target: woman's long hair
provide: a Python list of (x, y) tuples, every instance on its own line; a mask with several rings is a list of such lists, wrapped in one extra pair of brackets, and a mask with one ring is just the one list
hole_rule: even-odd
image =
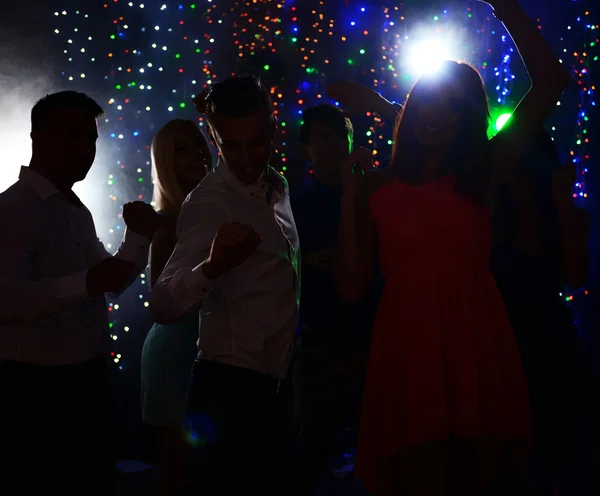
[(488, 136), (487, 134), (490, 116), (487, 94), (481, 76), (473, 66), (464, 62), (448, 61), (443, 63), (439, 71), (434, 74), (421, 77), (414, 85), (402, 110), (398, 115), (395, 126), (393, 155), (391, 165), (396, 176), (403, 180), (413, 181), (419, 178), (421, 165), (420, 158), (421, 148), (416, 140), (415, 133), (422, 87), (434, 78), (450, 77), (458, 80), (464, 88), (468, 101), (464, 108), (463, 115), (459, 123), (458, 135), (448, 152), (443, 172), (453, 174), (456, 179), (456, 189), (458, 193), (471, 199), (476, 203), (482, 203), (486, 201), (489, 178)]
[(194, 121), (181, 119), (175, 119), (170, 121), (161, 128), (153, 138), (151, 148), (152, 176), (154, 184), (153, 200), (157, 210), (163, 210), (173, 214), (178, 214), (186, 195), (176, 175), (174, 164), (175, 143), (181, 132), (192, 128), (204, 139), (206, 146), (206, 153), (210, 155), (210, 148), (203, 133)]

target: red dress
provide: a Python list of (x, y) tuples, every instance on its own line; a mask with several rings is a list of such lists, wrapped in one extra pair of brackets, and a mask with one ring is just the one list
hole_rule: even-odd
[(395, 179), (370, 197), (370, 209), (378, 232), (381, 270), (387, 280), (374, 327), (361, 417), (356, 472), (369, 492), (376, 491), (378, 459), (389, 457), (410, 446), (453, 438), (483, 437), (510, 440), (528, 439), (530, 430), (528, 391), (519, 352), (502, 300), (488, 266), (490, 249), (489, 211), (454, 192), (454, 177), (446, 176), (434, 182), (418, 186), (404, 184)]

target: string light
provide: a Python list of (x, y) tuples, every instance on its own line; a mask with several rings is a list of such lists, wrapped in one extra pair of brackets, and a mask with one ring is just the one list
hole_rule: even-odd
[[(99, 0), (92, 16), (80, 10), (55, 12), (52, 30), (64, 41), (64, 80), (102, 101), (106, 109), (99, 152), (105, 167), (106, 216), (110, 225), (101, 237), (108, 247), (118, 247), (124, 227), (119, 206), (132, 198), (150, 202), (152, 191), (149, 155), (151, 139), (160, 126), (172, 118), (192, 118), (203, 128), (206, 121), (193, 110), (192, 98), (217, 81), (245, 72), (260, 74), (272, 96), (278, 124), (273, 164), (283, 175), (292, 173), (291, 163), (302, 161), (298, 139), (304, 111), (316, 103), (340, 104), (326, 98), (325, 84), (338, 78), (356, 81), (374, 89), (393, 102), (402, 103), (418, 75), (405, 61), (418, 33), (430, 34), (448, 44), (453, 58), (469, 61), (479, 69), (494, 103), (492, 133), (504, 124), (512, 111), (512, 88), (516, 79), (511, 71), (515, 50), (503, 26), (491, 16), (489, 7), (472, 0), (426, 15), (418, 2), (392, 2), (376, 5), (370, 2), (345, 2), (342, 9), (325, 0), (301, 2), (293, 0), (237, 0), (232, 3), (210, 0), (178, 4), (170, 2), (145, 4), (140, 0)], [(598, 58), (598, 25), (591, 23), (588, 11), (568, 25), (562, 38), (564, 59), (579, 87), (580, 102), (569, 157), (578, 165), (574, 196), (580, 204), (588, 197), (585, 182), (589, 159), (589, 121), (595, 106), (591, 73)], [(147, 277), (143, 274), (121, 300), (121, 305), (109, 305), (110, 331), (114, 362), (122, 368), (121, 338), (129, 332), (146, 332), (134, 324), (139, 315), (147, 313), (148, 295)], [(376, 165), (383, 165), (392, 151), (391, 133), (377, 114), (369, 113), (355, 120), (355, 141), (376, 151)]]

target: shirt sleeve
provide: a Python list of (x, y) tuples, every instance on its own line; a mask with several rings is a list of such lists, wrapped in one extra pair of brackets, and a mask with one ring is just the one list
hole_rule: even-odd
[(198, 310), (202, 302), (217, 282), (206, 277), (202, 269), (202, 265), (209, 255), (213, 239), (221, 225), (229, 221), (223, 206), (216, 200), (205, 195), (197, 189), (183, 205), (178, 219), (177, 232), (178, 241), (172, 254), (157, 282), (151, 292), (150, 309), (154, 321), (163, 324), (168, 324), (187, 314)]
[(115, 293), (109, 293), (110, 298), (116, 298), (121, 294), (134, 282), (137, 277), (146, 267), (148, 263), (150, 240), (146, 237), (138, 234), (126, 227), (121, 244), (115, 254), (111, 255), (106, 249), (104, 245), (99, 239), (97, 235), (91, 214), (90, 215), (90, 221), (93, 226), (93, 234), (97, 240), (96, 257), (96, 263), (113, 256), (135, 264), (131, 270), (127, 281), (119, 291)]
[(19, 209), (5, 205), (0, 208), (0, 231), (4, 235), (0, 247), (0, 321), (2, 325), (22, 326), (45, 325), (65, 312), (72, 311), (89, 299), (86, 284), (87, 270), (63, 276), (34, 280), (35, 261), (43, 231), (35, 214), (19, 213)]

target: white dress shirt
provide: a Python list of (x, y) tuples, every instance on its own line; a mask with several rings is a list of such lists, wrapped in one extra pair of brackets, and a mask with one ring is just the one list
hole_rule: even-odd
[[(2, 235), (0, 246), (0, 360), (10, 360), (39, 365), (58, 365), (80, 363), (92, 358), (105, 349), (108, 343), (108, 320), (105, 296), (91, 297), (86, 288), (87, 270), (110, 255), (98, 239), (91, 214), (74, 193), (66, 197), (41, 175), (27, 167), (22, 167), (18, 181), (0, 195), (0, 231)], [(147, 265), (149, 239), (126, 229), (123, 241), (115, 256), (134, 263), (130, 281), (123, 289), (127, 287)]]
[[(298, 314), (299, 280), (299, 246), (297, 233), (289, 201), (287, 182), (274, 170), (270, 168), (268, 174), (274, 174), (282, 187), (279, 192), (272, 189), (263, 178), (253, 185), (245, 185), (239, 182), (222, 162), (188, 195), (179, 215), (177, 230), (178, 242), (170, 259), (151, 293), (150, 307), (154, 320), (160, 323), (170, 323), (185, 314), (195, 311), (200, 311), (199, 357), (246, 368), (278, 378), (285, 376), (290, 361)], [(200, 264), (208, 257), (214, 237), (221, 225), (230, 222), (238, 222), (252, 226), (262, 237), (263, 242), (247, 260), (214, 282), (206, 278)]]

